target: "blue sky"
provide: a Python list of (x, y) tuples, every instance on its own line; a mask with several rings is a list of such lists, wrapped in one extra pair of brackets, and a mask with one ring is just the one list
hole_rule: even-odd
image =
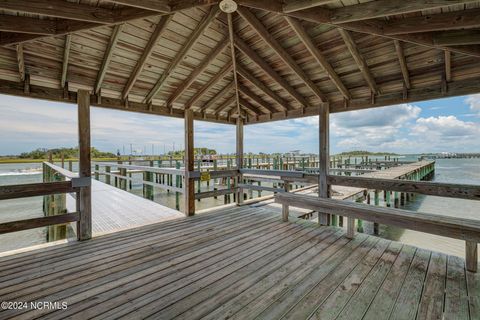
[[(449, 151), (458, 152), (480, 152), (480, 94), (451, 98), (336, 114), (331, 115), (331, 135), (330, 145), (331, 153), (354, 150), (387, 151), (402, 153), (437, 152)], [(75, 105), (0, 95), (0, 155), (14, 154), (39, 148), (68, 147), (76, 146), (77, 140), (76, 111)], [(119, 151), (129, 153), (131, 144), (133, 150), (139, 153), (145, 152), (158, 154), (175, 149), (183, 149), (183, 120), (179, 119), (97, 108), (91, 108), (92, 130), (92, 145), (102, 150), (115, 152)], [(247, 126), (245, 128), (245, 152), (285, 152), (296, 149), (306, 152), (316, 153), (318, 148), (318, 118), (309, 117)], [(223, 153), (235, 152), (235, 130), (234, 126), (195, 121), (195, 146), (213, 148)]]

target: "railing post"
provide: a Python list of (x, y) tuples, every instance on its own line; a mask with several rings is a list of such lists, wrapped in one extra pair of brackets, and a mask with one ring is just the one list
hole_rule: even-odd
[(105, 183), (110, 185), (111, 181), (111, 175), (110, 177), (111, 168), (110, 166), (106, 166), (105, 169)]
[(477, 272), (478, 266), (478, 244), (475, 242), (470, 241), (466, 241), (466, 269), (471, 272)]
[[(282, 220), (285, 222), (289, 221), (288, 220), (289, 212), (289, 208), (288, 204), (282, 204)], [(284, 190), (285, 192), (289, 192), (289, 182), (285, 181), (284, 182)]]
[[(91, 177), (91, 160), (90, 137), (90, 96), (88, 91), (84, 90), (78, 90), (77, 96), (78, 110), (79, 151), (79, 177), (90, 179)], [(92, 218), (91, 185), (81, 188), (77, 195), (77, 209), (80, 215), (80, 219), (77, 224), (77, 235), (79, 240), (86, 240), (91, 238), (92, 234)]]

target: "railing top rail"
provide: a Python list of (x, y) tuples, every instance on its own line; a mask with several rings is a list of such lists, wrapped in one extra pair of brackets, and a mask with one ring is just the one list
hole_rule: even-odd
[(106, 166), (115, 167), (125, 169), (139, 170), (144, 171), (158, 173), (167, 174), (180, 175), (184, 177), (185, 173), (184, 169), (165, 168), (161, 168), (146, 166), (140, 166), (134, 165), (120, 164), (113, 162), (92, 162), (93, 165)]
[(70, 179), (79, 177), (78, 176), (78, 174), (70, 171), (58, 166), (48, 162), (43, 162), (44, 165), (46, 165), (63, 176)]

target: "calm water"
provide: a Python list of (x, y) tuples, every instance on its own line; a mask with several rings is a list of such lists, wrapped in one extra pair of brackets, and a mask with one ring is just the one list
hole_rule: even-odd
[[(480, 220), (480, 201), (474, 201), (418, 195), (413, 202), (408, 203), (404, 208), (409, 210), (425, 212), (434, 214), (461, 217)], [(383, 237), (426, 248), (462, 256), (464, 252), (464, 242), (437, 236), (385, 226), (381, 226), (380, 233)], [(438, 159), (436, 163), (436, 169), (434, 181), (456, 183), (480, 185), (480, 159)], [(29, 198), (0, 201), (0, 222), (4, 222), (43, 216), (42, 207), (42, 197)], [(0, 185), (19, 184), (26, 183), (41, 182), (42, 178), (41, 171), (41, 164), (0, 164)], [(45, 236), (44, 228), (25, 231), (0, 236), (0, 251), (8, 250), (43, 243)], [(156, 190), (155, 201), (172, 208), (176, 207), (174, 193), (169, 194), (160, 190)], [(204, 199), (196, 204), (198, 210), (223, 204), (223, 196), (216, 199)], [(142, 195), (141, 175), (133, 175), (138, 181), (133, 183), (132, 193)], [(416, 156), (400, 157), (400, 160), (417, 160)], [(202, 191), (206, 190), (206, 186), (202, 185)], [(262, 195), (269, 194), (263, 191)]]

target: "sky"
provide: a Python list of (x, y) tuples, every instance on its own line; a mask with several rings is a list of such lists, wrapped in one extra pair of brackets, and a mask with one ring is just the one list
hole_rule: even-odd
[[(480, 94), (349, 112), (330, 114), (330, 154), (346, 151), (361, 150), (403, 153), (444, 152), (480, 152)], [(0, 155), (18, 154), (39, 148), (72, 147), (77, 146), (77, 105), (24, 98), (4, 95), (0, 95)], [(103, 151), (120, 152), (128, 155), (131, 149), (136, 154), (159, 154), (173, 150), (183, 149), (183, 119), (173, 118), (91, 107), (91, 124), (92, 146)], [(297, 149), (307, 153), (318, 153), (318, 117), (302, 118), (245, 126), (244, 130), (245, 138), (244, 144), (245, 152), (286, 152)], [(195, 147), (204, 147), (215, 149), (221, 153), (235, 153), (235, 127), (231, 125), (216, 124), (202, 121), (195, 121)]]

